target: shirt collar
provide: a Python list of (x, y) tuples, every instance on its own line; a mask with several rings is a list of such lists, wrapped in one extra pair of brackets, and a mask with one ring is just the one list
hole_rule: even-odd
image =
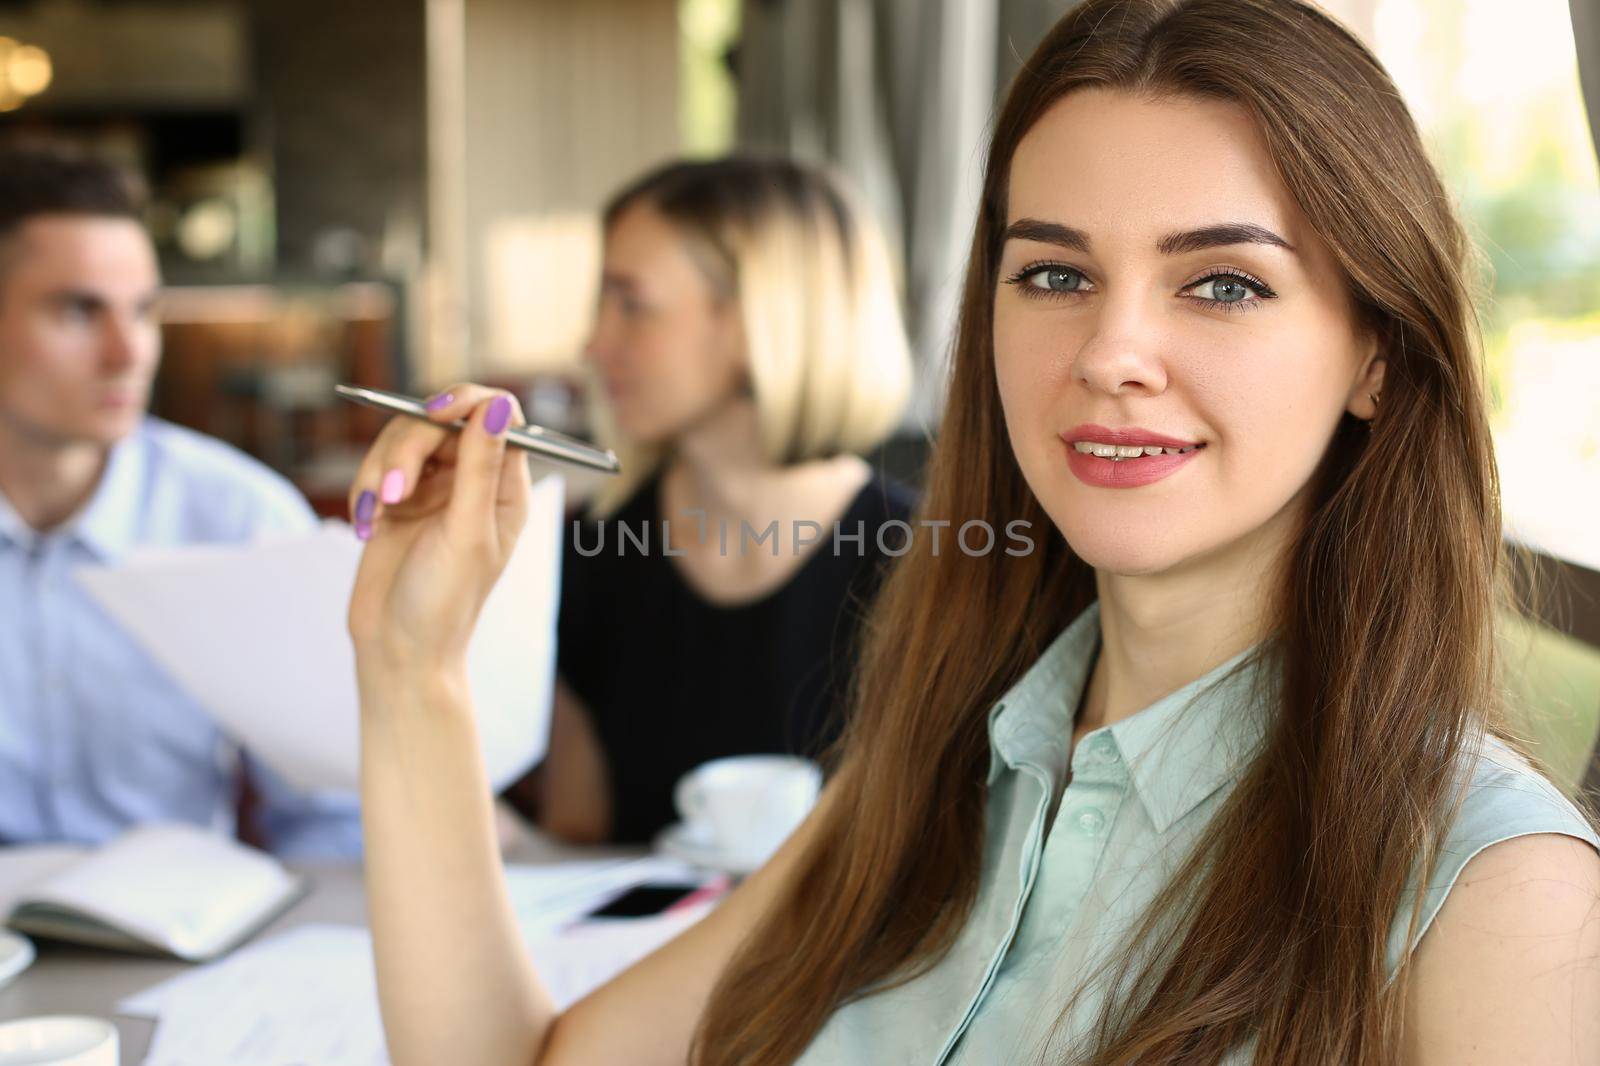
[(0, 543), (10, 543), (25, 549), (29, 548), (38, 536), (21, 518), (14, 510), (4, 492), (0, 489)]
[(1260, 644), (1240, 652), (1196, 680), (1109, 728), (1155, 829), (1161, 833), (1242, 771), (1254, 754), (1265, 733), (1266, 714), (1255, 687), (1259, 667), (1254, 660)]
[(1065, 766), (1078, 702), (1099, 637), (1099, 604), (1095, 602), (1082, 612), (1047, 648), (991, 711), (989, 727), (991, 746), (990, 784), (1007, 765), (1013, 768), (1025, 763), (1050, 772), (1053, 767)]
[(46, 540), (68, 540), (84, 545), (104, 563), (116, 563), (135, 545), (147, 461), (138, 433), (113, 445), (101, 477), (87, 504), (59, 528), (43, 534), (35, 530), (18, 515), (4, 494), (0, 492), (0, 542), (10, 542), (28, 551)]
[[(1254, 687), (1258, 671), (1254, 658), (1261, 645), (1240, 652), (1204, 675), (1108, 729), (1128, 770), (1136, 792), (1158, 833), (1164, 831), (1242, 770), (1264, 735), (1266, 716)], [(1096, 602), (1069, 625), (991, 711), (989, 727), (991, 745), (990, 784), (1006, 769), (1032, 764), (1050, 775), (1066, 765), (1076, 711), (1099, 636), (1099, 606)]]
[(68, 527), (69, 534), (99, 557), (102, 562), (116, 563), (135, 546), (141, 502), (144, 494), (146, 455), (140, 431), (113, 446), (100, 482), (87, 505)]

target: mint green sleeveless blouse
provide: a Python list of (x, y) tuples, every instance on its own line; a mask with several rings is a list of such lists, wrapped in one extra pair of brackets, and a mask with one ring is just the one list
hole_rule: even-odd
[[(1089, 1034), (1107, 993), (1098, 980), (1084, 990), (1071, 1014), (1060, 1013), (1078, 985), (1126, 945), (1150, 902), (1196, 844), (1264, 736), (1264, 713), (1255, 707), (1249, 650), (1134, 715), (1084, 736), (1068, 758), (1075, 714), (1098, 640), (1098, 604), (1078, 617), (989, 713), (991, 755), (985, 848), (977, 903), (949, 953), (929, 972), (907, 984), (849, 1003), (834, 1013), (798, 1061), (806, 1066), (977, 1066), (1067, 1062)], [(1426, 930), (1469, 859), (1493, 843), (1532, 833), (1565, 833), (1600, 848), (1600, 838), (1559, 790), (1498, 741), (1490, 740), (1473, 763), (1469, 790), (1429, 881), (1416, 936), (1407, 941), (1410, 911), (1404, 906), (1391, 927), (1388, 950), (1391, 977)], [(1251, 1062), (1247, 1046), (1229, 1064)]]

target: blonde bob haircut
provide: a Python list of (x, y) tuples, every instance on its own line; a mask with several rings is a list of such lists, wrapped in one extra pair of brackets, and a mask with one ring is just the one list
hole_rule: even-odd
[[(716, 160), (671, 162), (651, 172), (613, 196), (601, 216), (607, 232), (628, 208), (647, 203), (679, 231), (718, 300), (735, 300), (743, 332), (762, 449), (775, 466), (870, 451), (897, 426), (911, 389), (911, 364), (894, 271), (881, 231), (835, 179), (817, 169), (785, 159), (736, 156)], [(600, 410), (595, 419), (623, 462), (623, 473), (602, 488), (591, 509), (598, 514), (610, 513), (656, 470), (670, 445), (647, 447), (623, 438)]]

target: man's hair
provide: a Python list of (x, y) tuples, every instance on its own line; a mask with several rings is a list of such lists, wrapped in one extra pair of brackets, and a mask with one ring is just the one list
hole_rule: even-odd
[(147, 196), (141, 179), (123, 166), (66, 145), (56, 144), (0, 144), (0, 242), (12, 236), (26, 222), (35, 216), (57, 214), (120, 217), (141, 220)]

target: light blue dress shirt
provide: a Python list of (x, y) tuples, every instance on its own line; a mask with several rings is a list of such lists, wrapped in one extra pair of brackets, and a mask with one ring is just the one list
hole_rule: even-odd
[(55, 841), (98, 843), (139, 822), (182, 821), (234, 832), (238, 775), (243, 768), (260, 798), (259, 823), (273, 851), (292, 857), (352, 857), (360, 854), (359, 814), (354, 794), (308, 796), (293, 791), (262, 765), (237, 751), (213, 722), (89, 596), (73, 577), (78, 566), (115, 564), (134, 548), (247, 541), (263, 534), (303, 532), (315, 528), (315, 516), (290, 484), (261, 464), (219, 441), (149, 417), (139, 431), (113, 448), (100, 483), (85, 508), (64, 526), (41, 535), (23, 522), (0, 492), (0, 843)]
[[(1263, 738), (1267, 712), (1253, 698), (1255, 676), (1249, 650), (1127, 719), (1085, 734), (1072, 749), (1073, 723), (1099, 638), (1097, 604), (1074, 621), (990, 712), (991, 759), (985, 845), (977, 903), (949, 953), (931, 970), (906, 984), (854, 1001), (836, 1011), (798, 1061), (806, 1066), (978, 1066), (1077, 1061), (1106, 995), (1103, 979), (1090, 980), (1070, 1015), (1061, 1013), (1081, 984), (1126, 948), (1136, 924), (1203, 834)], [(1569, 834), (1600, 848), (1600, 838), (1558, 790), (1500, 742), (1491, 740), (1469, 763), (1472, 780), (1428, 883), (1416, 939), (1407, 940), (1410, 910), (1403, 907), (1389, 928), (1388, 961), (1391, 976), (1437, 914), (1466, 862), (1488, 845), (1527, 833)], [(1251, 1048), (1241, 1046), (1228, 1060), (1229, 1066), (1252, 1062)]]

